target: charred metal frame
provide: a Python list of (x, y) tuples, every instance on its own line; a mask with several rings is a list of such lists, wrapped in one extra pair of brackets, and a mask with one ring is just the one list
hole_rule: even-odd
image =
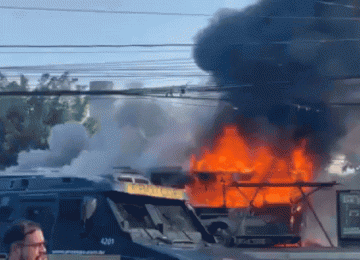
[[(248, 188), (258, 188), (253, 198), (250, 200), (239, 190), (242, 195), (250, 202), (250, 207), (253, 207), (253, 202), (258, 193), (260, 189), (267, 187), (294, 187), (298, 188), (302, 195), (302, 198), (294, 202), (291, 204), (295, 205), (302, 201), (305, 201), (315, 218), (323, 232), (331, 247), (335, 247), (334, 246), (329, 236), (317, 215), (309, 200), (308, 199), (310, 195), (321, 189), (330, 188), (339, 184), (335, 182), (306, 182), (284, 183), (239, 183), (235, 182), (227, 187)], [(316, 188), (310, 192), (306, 194), (302, 188), (305, 188), (303, 187)], [(225, 199), (225, 192), (224, 194), (224, 201)]]

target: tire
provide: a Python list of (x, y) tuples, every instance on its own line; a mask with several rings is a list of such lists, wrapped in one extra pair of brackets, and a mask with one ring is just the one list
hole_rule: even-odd
[(214, 236), (217, 242), (218, 243), (227, 247), (233, 247), (235, 243), (234, 239), (229, 230), (230, 229), (223, 229), (219, 228), (215, 233)]

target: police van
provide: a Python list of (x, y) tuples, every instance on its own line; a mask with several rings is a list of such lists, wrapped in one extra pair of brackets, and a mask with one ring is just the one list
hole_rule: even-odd
[[(27, 219), (40, 223), (43, 229), (45, 238), (48, 242), (47, 251), (52, 254), (103, 255), (120, 255), (122, 259), (253, 259), (249, 256), (244, 257), (240, 252), (214, 244), (214, 237), (209, 234), (197, 217), (194, 210), (186, 202), (183, 190), (157, 186), (149, 184), (141, 184), (130, 182), (115, 182), (107, 178), (92, 179), (76, 177), (54, 177), (43, 175), (14, 176), (0, 176), (0, 238), (5, 232), (17, 219)], [(0, 245), (0, 254), (6, 254), (4, 247)]]

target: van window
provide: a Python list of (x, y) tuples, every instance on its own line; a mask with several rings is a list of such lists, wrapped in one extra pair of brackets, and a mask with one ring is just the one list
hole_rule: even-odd
[(132, 183), (132, 178), (120, 177), (116, 178), (119, 180), (117, 181), (124, 182), (128, 182)]
[(51, 236), (52, 229), (55, 221), (55, 217), (50, 206), (28, 206), (25, 210), (23, 217), (25, 218), (33, 221), (40, 224), (44, 232), (44, 234), (45, 238), (49, 239)]
[(142, 184), (149, 184), (149, 181), (148, 180), (140, 179), (135, 179), (135, 183)]
[(69, 199), (65, 200), (60, 200), (59, 203), (59, 217), (58, 215), (59, 220), (64, 221), (76, 221), (81, 220), (81, 203), (82, 201), (78, 199), (74, 199), (72, 200)]

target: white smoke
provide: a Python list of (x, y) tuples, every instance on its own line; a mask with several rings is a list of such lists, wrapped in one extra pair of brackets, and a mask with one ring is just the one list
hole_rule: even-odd
[(196, 138), (203, 129), (212, 125), (217, 108), (217, 102), (195, 101), (172, 99), (145, 98), (121, 97), (93, 97), (90, 102), (90, 116), (96, 118), (100, 123), (100, 131), (93, 136), (89, 138), (84, 127), (78, 124), (72, 123), (55, 126), (49, 140), (50, 149), (43, 151), (31, 151), (19, 154), (19, 165), (8, 170), (13, 174), (15, 170), (22, 170), (20, 174), (25, 174), (23, 170), (46, 167), (60, 167), (60, 175), (95, 176), (109, 172), (115, 166), (128, 166), (138, 169), (145, 169), (156, 166), (181, 166), (186, 169), (189, 165), (188, 161), (192, 150), (196, 148)]
[[(318, 218), (317, 220), (312, 212), (308, 207), (306, 212), (303, 217), (303, 229), (302, 236), (303, 246), (313, 246), (315, 245), (325, 247), (330, 247), (331, 245), (328, 240), (329, 238), (333, 246), (338, 246), (337, 235), (337, 226), (336, 203), (336, 192), (335, 188), (331, 188), (333, 189), (321, 190), (316, 193), (310, 198), (308, 199), (312, 206)], [(323, 227), (328, 236), (326, 236), (323, 230), (320, 225), (320, 223)]]
[(74, 123), (68, 123), (64, 124), (56, 125), (52, 130), (49, 140), (49, 150), (33, 150), (26, 152), (21, 152), (18, 159), (19, 169), (23, 170), (28, 169), (40, 167), (59, 167), (70, 164), (72, 159), (76, 157), (80, 154), (82, 150), (86, 149), (89, 143), (89, 138), (84, 127), (80, 124)]
[[(329, 165), (316, 180), (318, 182), (329, 182), (334, 181), (338, 184), (331, 188), (321, 190), (315, 193), (309, 200), (312, 204), (315, 211), (318, 217), (334, 246), (338, 246), (338, 239), (337, 228), (338, 228), (336, 192), (338, 190), (360, 190), (360, 176), (358, 168), (359, 163), (358, 156), (360, 156), (360, 151), (358, 147), (360, 141), (358, 138), (360, 127), (352, 125), (347, 127), (348, 134), (338, 141), (338, 146), (337, 153), (334, 154), (332, 160)], [(330, 246), (328, 240), (316, 219), (310, 209), (308, 209), (305, 215), (304, 227), (302, 236), (306, 246), (317, 245), (326, 247)]]

